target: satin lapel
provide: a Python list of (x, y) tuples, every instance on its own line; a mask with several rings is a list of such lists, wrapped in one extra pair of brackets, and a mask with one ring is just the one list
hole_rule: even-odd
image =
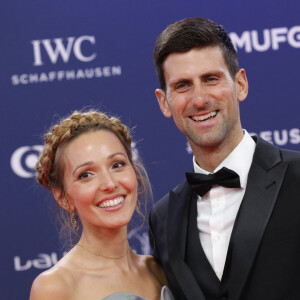
[(205, 300), (204, 296), (193, 275), (190, 269), (186, 264), (184, 260), (187, 234), (187, 229), (189, 212), (190, 202), (193, 198), (193, 194), (186, 181), (183, 188), (175, 192), (174, 191), (170, 192), (168, 222), (168, 250), (170, 267), (173, 271), (174, 275), (178, 282), (187, 299)]
[(255, 259), (255, 257), (273, 209), (287, 168), (287, 164), (281, 162), (279, 150), (273, 146), (265, 143), (259, 139), (251, 168), (249, 173), (247, 186), (244, 198), (233, 230), (230, 248), (232, 254), (231, 269), (229, 283), (229, 290), (230, 300), (236, 300), (240, 299), (242, 291)]

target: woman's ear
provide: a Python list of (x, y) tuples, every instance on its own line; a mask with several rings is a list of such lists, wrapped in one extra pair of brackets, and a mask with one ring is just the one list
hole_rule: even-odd
[(68, 211), (70, 211), (71, 207), (71, 206), (65, 196), (65, 194), (61, 189), (55, 188), (51, 190), (53, 191), (52, 192), (54, 197), (59, 205), (63, 208)]

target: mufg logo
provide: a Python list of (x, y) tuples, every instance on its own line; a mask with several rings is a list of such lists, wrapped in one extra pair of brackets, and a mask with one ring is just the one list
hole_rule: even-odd
[(229, 35), (236, 49), (244, 49), (245, 53), (249, 53), (253, 51), (262, 52), (270, 50), (279, 50), (281, 44), (287, 43), (290, 46), (294, 48), (300, 48), (300, 26), (294, 26), (289, 29), (287, 27), (283, 27), (268, 29), (264, 29), (263, 32), (259, 32), (256, 30), (249, 31), (245, 31), (240, 35), (232, 31)]
[(15, 150), (12, 155), (10, 161), (11, 167), (15, 174), (23, 178), (29, 178), (34, 177), (36, 173), (35, 169), (35, 165), (42, 150), (43, 150), (43, 146), (41, 145), (35, 145), (33, 146), (23, 146)]
[[(60, 56), (64, 63), (68, 63), (71, 55), (73, 54), (77, 60), (84, 62), (89, 62), (95, 59), (97, 54), (89, 50), (90, 46), (96, 43), (94, 36), (85, 35), (78, 37), (57, 38), (51, 39), (33, 40), (31, 41), (33, 48), (34, 61), (33, 64), (35, 66), (39, 66), (43, 65), (47, 56), (52, 64), (56, 64)], [(83, 53), (83, 44), (84, 46), (85, 52), (91, 52), (89, 53)]]

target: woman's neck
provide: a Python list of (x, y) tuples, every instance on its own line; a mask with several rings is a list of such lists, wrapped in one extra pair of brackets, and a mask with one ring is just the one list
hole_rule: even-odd
[(97, 256), (109, 259), (120, 259), (124, 257), (128, 254), (129, 246), (127, 235), (127, 229), (121, 228), (122, 229), (110, 230), (99, 230), (95, 233), (83, 231), (82, 235), (77, 245), (83, 250)]

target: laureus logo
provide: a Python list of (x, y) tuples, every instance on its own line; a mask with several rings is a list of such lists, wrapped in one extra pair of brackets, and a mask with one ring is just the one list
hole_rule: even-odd
[[(26, 271), (32, 268), (41, 269), (47, 269), (53, 266), (57, 263), (60, 258), (57, 253), (53, 252), (49, 254), (47, 253), (39, 253), (36, 258), (27, 259), (22, 256), (18, 255), (14, 256), (14, 260), (13, 262), (15, 271)], [(128, 239), (132, 247), (132, 250), (137, 253), (148, 254), (150, 253), (150, 245), (148, 236), (147, 232), (140, 232), (138, 228), (133, 228), (128, 234)], [(63, 252), (62, 255), (63, 256), (68, 252)]]
[[(13, 171), (17, 176), (24, 178), (33, 178), (36, 174), (35, 165), (39, 158), (40, 154), (43, 150), (43, 145), (34, 145), (32, 146), (22, 146), (16, 149), (11, 155), (10, 164)], [(139, 154), (136, 143), (132, 142), (131, 144), (133, 156), (134, 161), (138, 160)]]
[[(52, 64), (56, 64), (60, 56), (64, 63), (68, 63), (68, 62), (72, 53), (76, 59), (82, 62), (89, 62), (95, 59), (97, 55), (94, 51), (90, 55), (86, 52), (91, 52), (92, 45), (95, 45), (96, 41), (94, 36), (85, 35), (77, 38), (76, 37), (58, 38), (51, 39), (33, 40), (31, 41), (33, 48), (34, 61), (33, 64), (35, 66), (40, 66), (44, 64), (46, 57), (49, 59)], [(86, 53), (84, 54), (82, 48), (83, 44), (85, 44)]]
[(138, 228), (134, 228), (128, 232), (128, 239), (132, 245), (132, 250), (137, 253), (148, 254), (150, 254), (150, 245), (149, 238), (147, 232), (143, 232), (137, 227)]
[(29, 178), (34, 177), (36, 173), (35, 169), (35, 165), (42, 150), (43, 150), (43, 146), (41, 145), (36, 145), (32, 146), (23, 146), (15, 150), (12, 155), (10, 161), (11, 167), (15, 174), (20, 177), (25, 178)]

